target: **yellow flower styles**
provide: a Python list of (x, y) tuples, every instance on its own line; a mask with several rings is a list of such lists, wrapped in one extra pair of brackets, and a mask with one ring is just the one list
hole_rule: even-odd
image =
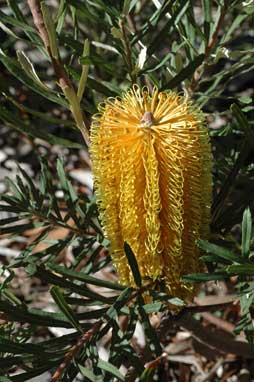
[(99, 106), (99, 113), (94, 116), (91, 131), (91, 154), (98, 207), (104, 231), (111, 243), (111, 256), (122, 283), (128, 285), (135, 285), (123, 248), (124, 241), (130, 245), (136, 257), (142, 278), (159, 281), (169, 294), (183, 298), (191, 298), (193, 292), (191, 286), (182, 282), (181, 278), (185, 274), (201, 271), (202, 267), (199, 258), (199, 251), (195, 243), (198, 238), (208, 238), (209, 232), (211, 193), (211, 156), (209, 138), (202, 113), (186, 98), (173, 92), (160, 92), (155, 88), (151, 95), (146, 88), (142, 89), (135, 85), (120, 98), (107, 99), (104, 104)]

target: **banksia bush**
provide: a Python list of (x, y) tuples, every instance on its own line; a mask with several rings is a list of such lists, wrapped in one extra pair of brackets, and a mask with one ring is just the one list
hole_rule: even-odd
[(134, 285), (133, 277), (124, 252), (124, 241), (130, 245), (136, 257), (143, 281), (149, 279), (155, 281), (169, 293), (182, 298), (190, 298), (193, 292), (192, 287), (180, 280), (184, 274), (200, 271), (199, 250), (196, 245), (197, 238), (208, 238), (209, 232), (211, 193), (211, 157), (208, 133), (204, 125), (204, 116), (188, 99), (173, 92), (160, 92), (155, 88), (151, 95), (146, 88), (142, 89), (135, 85), (131, 90), (127, 91), (122, 98), (109, 99), (99, 106), (99, 113), (93, 117), (91, 136), (91, 151), (97, 199), (100, 216), (104, 230), (111, 243), (111, 255), (122, 283), (129, 285)]
[[(68, 1), (64, 0), (0, 1), (0, 333), (0, 382), (44, 381), (49, 382), (112, 382), (205, 381), (212, 375), (214, 382), (243, 379), (254, 380), (253, 360), (254, 324), (254, 242), (253, 238), (254, 182), (253, 1), (119, 0)], [(93, 194), (92, 173), (96, 198)], [(243, 333), (252, 346), (246, 343)]]

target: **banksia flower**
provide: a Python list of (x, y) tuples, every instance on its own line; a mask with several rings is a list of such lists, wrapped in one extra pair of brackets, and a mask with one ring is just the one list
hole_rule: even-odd
[(130, 245), (136, 257), (141, 275), (144, 280), (150, 279), (163, 286), (169, 294), (183, 298), (190, 298), (193, 292), (191, 286), (182, 282), (181, 278), (185, 274), (201, 271), (202, 267), (199, 260), (199, 251), (196, 245), (197, 238), (207, 238), (209, 230), (211, 191), (211, 159), (209, 138), (201, 111), (194, 107), (188, 99), (173, 92), (159, 92), (155, 88), (150, 96), (148, 89), (141, 90), (135, 85), (131, 90), (127, 91), (122, 98), (109, 99), (99, 106), (99, 113), (94, 116), (91, 131), (91, 153), (98, 208), (104, 231), (111, 243), (111, 257), (123, 284), (134, 286), (134, 280), (123, 249), (125, 241)]

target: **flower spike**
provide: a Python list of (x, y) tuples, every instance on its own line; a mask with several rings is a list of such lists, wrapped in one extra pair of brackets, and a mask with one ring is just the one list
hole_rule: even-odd
[(181, 281), (182, 275), (201, 271), (202, 267), (196, 242), (198, 238), (206, 239), (209, 234), (211, 195), (211, 151), (208, 133), (204, 123), (204, 118), (200, 110), (193, 105), (188, 99), (173, 92), (160, 92), (155, 88), (151, 95), (147, 89), (134, 86), (120, 98), (108, 99), (104, 104), (99, 106), (99, 114), (94, 115), (91, 132), (91, 153), (96, 193), (100, 217), (104, 231), (111, 243), (111, 256), (122, 283), (131, 286), (135, 285), (123, 248), (125, 241), (130, 245), (136, 257), (142, 279), (150, 279), (164, 285), (165, 289), (169, 294), (190, 300), (193, 294), (193, 287)]

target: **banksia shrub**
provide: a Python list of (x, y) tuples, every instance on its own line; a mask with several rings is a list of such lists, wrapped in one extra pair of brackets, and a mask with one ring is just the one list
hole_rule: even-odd
[(201, 265), (199, 261), (199, 251), (195, 243), (198, 238), (207, 238), (209, 233), (211, 190), (211, 159), (209, 138), (202, 113), (187, 98), (172, 92), (160, 92), (155, 88), (151, 95), (148, 90), (135, 86), (120, 98), (109, 99), (99, 106), (99, 113), (94, 116), (91, 132), (91, 150), (96, 194), (100, 216), (104, 230), (111, 243), (111, 255), (122, 284), (135, 285), (123, 248), (125, 241), (130, 245), (136, 257), (141, 275), (144, 280), (158, 281), (158, 285), (172, 295), (184, 298), (190, 298), (193, 292), (189, 285), (180, 281), (184, 274), (201, 271)]

